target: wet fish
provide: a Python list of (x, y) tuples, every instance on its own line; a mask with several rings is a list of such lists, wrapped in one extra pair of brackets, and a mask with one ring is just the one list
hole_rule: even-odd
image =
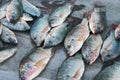
[(85, 17), (83, 20), (83, 21), (70, 31), (66, 37), (65, 40), (64, 44), (67, 51), (67, 54), (70, 56), (74, 55), (77, 51), (79, 51), (85, 41), (88, 37), (90, 32), (88, 26), (88, 21)]
[(99, 33), (103, 31), (106, 26), (106, 14), (105, 7), (103, 6), (97, 6), (99, 7), (95, 7), (93, 12), (91, 14), (91, 18), (89, 20), (89, 26), (93, 34)]
[(43, 41), (47, 35), (49, 30), (50, 30), (49, 23), (48, 24), (48, 19), (49, 15), (48, 14), (44, 14), (43, 17), (39, 18), (34, 24), (31, 29), (31, 30), (30, 34), (33, 41), (35, 42), (36, 46), (40, 46)]
[(46, 78), (41, 77), (39, 77), (34, 80), (51, 80)]
[(0, 34), (1, 36), (3, 26), (0, 22)]
[(104, 42), (101, 50), (100, 53), (101, 56), (103, 61), (106, 61), (111, 60), (115, 58), (120, 55), (120, 41), (116, 40), (114, 36), (114, 31), (111, 31), (110, 35), (106, 38)]
[(94, 61), (98, 58), (100, 51), (102, 43), (103, 43), (101, 35), (99, 34), (93, 35), (95, 34), (91, 34), (85, 42), (83, 46), (82, 47), (82, 54), (85, 60), (88, 64), (93, 64), (91, 63), (96, 62)]
[(119, 77), (120, 71), (120, 62), (115, 62), (113, 65), (109, 66), (104, 69), (96, 76), (95, 80), (120, 80), (120, 75)]
[(20, 71), (21, 79), (24, 80), (32, 80), (41, 73), (46, 66), (52, 56), (52, 54), (51, 49), (44, 49), (41, 47), (37, 48), (36, 50), (32, 52), (32, 54), (27, 57), (29, 58), (24, 58), (26, 59), (22, 61), (20, 65)]
[(41, 11), (36, 7), (26, 0), (22, 0), (23, 10), (27, 13), (31, 14), (30, 15), (39, 17), (41, 13)]
[(60, 68), (58, 72), (58, 76), (57, 77), (58, 79), (56, 80), (80, 80), (80, 79), (82, 76), (84, 72), (85, 67), (84, 62), (82, 59), (82, 56), (79, 52), (77, 55), (73, 57), (73, 56), (68, 58), (68, 59), (64, 61)]
[(0, 22), (5, 26), (12, 30), (21, 31), (25, 31), (30, 29), (30, 27), (25, 21), (21, 19), (15, 23), (9, 23), (6, 18), (2, 19), (1, 18)]
[(17, 50), (17, 47), (12, 47), (14, 48), (9, 48), (1, 50), (0, 53), (0, 63), (4, 62), (6, 60), (14, 55)]
[(3, 43), (0, 39), (0, 49), (4, 48), (3, 47)]
[(1, 19), (5, 17), (6, 11), (0, 11), (0, 19)]
[(2, 41), (7, 42), (5, 43), (10, 43), (17, 44), (18, 42), (15, 34), (13, 33), (15, 32), (13, 32), (9, 29), (4, 26), (2, 28), (2, 33), (0, 37)]
[(26, 21), (33, 21), (32, 15), (31, 17), (29, 14), (25, 13), (22, 14), (24, 15), (20, 18)]
[(70, 14), (72, 11), (74, 5), (71, 3), (66, 3), (65, 5), (61, 6), (54, 10), (52, 14), (50, 15), (49, 22), (51, 27), (55, 27), (61, 25), (66, 19)]
[(56, 46), (61, 43), (64, 39), (68, 31), (68, 23), (64, 23), (59, 26), (52, 29), (45, 39), (44, 46), (45, 47), (49, 47)]
[(6, 3), (1, 5), (0, 8), (0, 19), (4, 18), (6, 14), (6, 9), (9, 4), (9, 2)]
[(6, 17), (9, 23), (10, 22), (14, 22), (19, 19), (22, 15), (22, 11), (23, 11), (21, 3), (19, 0), (12, 0), (10, 4), (8, 6), (6, 10)]
[(117, 28), (115, 30), (115, 37), (116, 39), (120, 39), (120, 23)]

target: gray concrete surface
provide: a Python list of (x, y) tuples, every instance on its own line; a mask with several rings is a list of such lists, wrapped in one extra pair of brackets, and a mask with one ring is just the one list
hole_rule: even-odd
[[(16, 35), (17, 35), (18, 43), (18, 50), (14, 56), (6, 61), (4, 63), (0, 64), (0, 80), (20, 80), (19, 75), (19, 65), (21, 61), (26, 55), (30, 53), (30, 51), (34, 49), (34, 45), (31, 40), (29, 34), (29, 32), (24, 32), (26, 33), (21, 32), (17, 32)], [(100, 1), (106, 5), (107, 13), (107, 19), (108, 27), (110, 27), (110, 25), (114, 23), (115, 24), (119, 24), (120, 22), (120, 0), (77, 0), (76, 3), (76, 5), (78, 5), (82, 4), (86, 6), (85, 8), (81, 10), (75, 11), (71, 14), (71, 16), (79, 18), (82, 18), (84, 12), (90, 11), (93, 7), (94, 2), (99, 1)], [(58, 70), (63, 61), (66, 59), (66, 55), (65, 50), (62, 44), (56, 48), (55, 54), (44, 71), (34, 80), (42, 80), (42, 78), (46, 78), (46, 80), (57, 80), (57, 78), (56, 78)], [(93, 80), (95, 76), (101, 69), (103, 65), (100, 60), (97, 60), (93, 65), (89, 66), (87, 64), (86, 70), (85, 72), (82, 80)], [(41, 4), (41, 1), (54, 1), (56, 0), (27, 0), (29, 1), (38, 7), (44, 6), (45, 5)], [(57, 0), (59, 1), (61, 0)], [(53, 2), (49, 2), (51, 3)]]

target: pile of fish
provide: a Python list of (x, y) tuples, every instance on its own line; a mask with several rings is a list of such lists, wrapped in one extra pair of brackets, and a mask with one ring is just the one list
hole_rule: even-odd
[[(116, 58), (120, 55), (120, 25), (116, 26), (112, 26), (112, 28), (110, 31), (108, 36), (107, 36), (104, 41), (101, 35), (104, 31), (107, 26), (106, 15), (106, 10), (105, 5), (101, 4), (95, 4), (94, 8), (91, 12), (86, 12), (83, 17), (82, 22), (71, 28), (72, 27), (68, 24), (72, 23), (66, 19), (69, 17), (72, 12), (74, 7), (75, 0), (68, 1), (64, 4), (55, 9), (52, 13), (46, 13), (36, 7), (26, 0), (12, 0), (4, 4), (2, 4), (0, 8), (0, 46), (1, 50), (0, 51), (1, 55), (0, 56), (0, 63), (11, 57), (17, 50), (17, 46), (16, 45), (18, 41), (14, 32), (12, 31), (26, 31), (30, 30), (30, 35), (32, 40), (35, 44), (36, 45), (36, 49), (29, 55), (24, 58), (21, 62), (19, 72), (20, 70), (20, 74), (21, 80), (32, 80), (38, 76), (45, 68), (50, 60), (54, 54), (52, 50), (54, 48), (60, 44), (64, 42), (64, 46), (66, 50), (66, 56), (69, 56), (68, 57), (63, 63), (60, 68), (58, 72), (57, 79), (60, 80), (78, 80), (82, 79), (83, 73), (84, 75), (86, 65), (92, 65), (98, 58), (100, 56), (102, 61), (104, 62), (112, 60)], [(104, 69), (96, 76), (95, 80), (119, 80), (120, 78), (118, 75), (120, 72), (120, 62), (115, 62), (113, 65), (109, 66)], [(15, 46), (15, 47), (3, 49), (3, 42), (11, 44), (15, 44)], [(31, 28), (27, 22), (29, 22), (28, 21), (34, 21), (34, 24), (33, 24)], [(37, 17), (37, 21), (36, 19), (35, 22), (33, 17)]]

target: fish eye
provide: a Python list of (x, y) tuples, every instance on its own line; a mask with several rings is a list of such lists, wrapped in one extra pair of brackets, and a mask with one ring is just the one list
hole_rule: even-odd
[(108, 54), (107, 57), (108, 57), (112, 56)]
[(32, 39), (36, 40), (38, 38), (35, 37)]

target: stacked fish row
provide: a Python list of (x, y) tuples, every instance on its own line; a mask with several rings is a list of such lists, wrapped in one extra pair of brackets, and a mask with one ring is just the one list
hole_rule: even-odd
[[(64, 45), (66, 50), (66, 52), (69, 57), (64, 61), (59, 70), (57, 76), (58, 80), (78, 80), (82, 77), (85, 70), (85, 63), (90, 64), (94, 63), (99, 56), (100, 54), (103, 61), (108, 61), (114, 59), (118, 56), (119, 56), (120, 48), (119, 44), (120, 32), (119, 25), (114, 32), (114, 30), (110, 30), (110, 35), (103, 41), (101, 34), (104, 30), (106, 27), (106, 14), (105, 6), (100, 4), (101, 5), (95, 5), (94, 9), (91, 13), (87, 14), (87, 12), (84, 16), (81, 23), (76, 26), (70, 31), (69, 21), (66, 21), (66, 19), (71, 13), (74, 6), (75, 0), (72, 0), (73, 2), (70, 1), (62, 6), (59, 7), (49, 15), (48, 13), (42, 14), (40, 13), (42, 12), (26, 0), (20, 0), (22, 1), (17, 0), (13, 0), (4, 5), (0, 8), (0, 14), (1, 30), (1, 38), (4, 42), (17, 44), (18, 43), (14, 33), (10, 30), (23, 31), (30, 30), (30, 34), (33, 41), (36, 45), (39, 48), (37, 48), (26, 58), (21, 62), (20, 67), (20, 75), (22, 80), (32, 80), (36, 77), (42, 72), (49, 62), (53, 55), (52, 48), (60, 44), (64, 41)], [(116, 68), (120, 66), (120, 62), (116, 62), (116, 63), (109, 67), (104, 69), (98, 76), (99, 78), (94, 79), (97, 80), (109, 80), (109, 77), (107, 77), (108, 74), (105, 74), (106, 71), (109, 71), (109, 76), (113, 73), (112, 72), (108, 70), (113, 69), (114, 74), (113, 75), (111, 79), (115, 80), (114, 75), (115, 77), (117, 73), (120, 73), (120, 69)], [(16, 48), (12, 48), (9, 54), (9, 56), (3, 51), (1, 51), (2, 55), (4, 53), (3, 58), (2, 56), (1, 60), (5, 60), (13, 55), (17, 49)], [(40, 17), (35, 22), (31, 28), (31, 30), (30, 28), (26, 21), (32, 21), (33, 19), (30, 15)], [(42, 46), (41, 48), (42, 44), (43, 42), (43, 48)], [(105, 77), (102, 75), (106, 75)], [(117, 69), (118, 71), (115, 70)]]
[[(15, 34), (12, 30), (19, 31), (23, 31), (30, 30), (30, 26), (28, 25), (26, 21), (33, 21), (33, 20), (32, 16), (36, 16), (38, 17), (40, 16), (40, 12), (38, 8), (37, 8), (27, 1), (25, 0), (20, 1), (18, 0), (11, 0), (13, 1), (9, 1), (6, 3), (1, 3), (0, 6), (0, 46), (1, 52), (0, 50), (1, 55), (0, 58), (0, 62), (2, 62), (9, 58), (17, 51), (17, 47), (16, 45), (18, 42), (17, 38)], [(10, 47), (4, 47), (4, 43), (6, 43), (10, 44)], [(13, 45), (12, 49), (11, 46), (11, 45)], [(32, 11), (34, 12), (31, 12)]]

